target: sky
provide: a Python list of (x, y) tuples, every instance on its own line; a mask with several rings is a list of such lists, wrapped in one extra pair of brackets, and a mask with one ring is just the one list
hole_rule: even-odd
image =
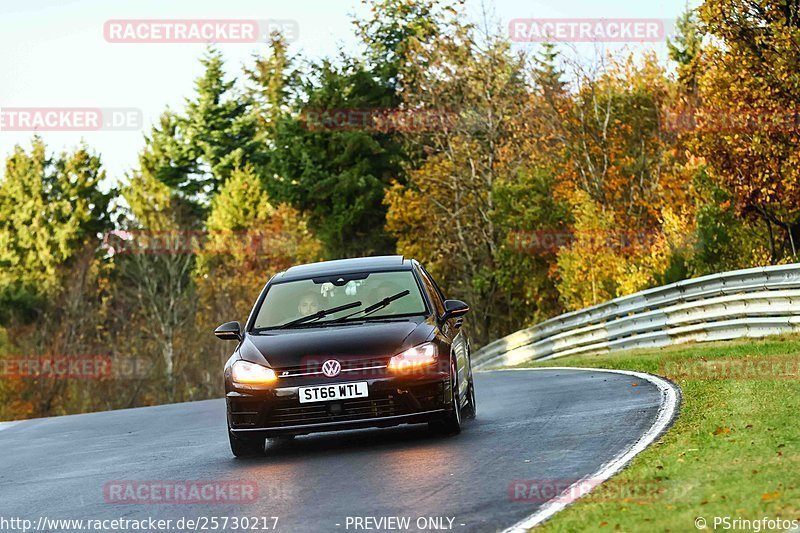
[[(365, 14), (366, 10), (359, 0), (159, 0), (3, 0), (0, 8), (0, 108), (54, 108), (73, 107), (133, 110), (138, 118), (134, 127), (122, 130), (80, 131), (41, 131), (40, 135), (51, 152), (72, 150), (83, 141), (100, 154), (111, 182), (119, 180), (136, 165), (136, 157), (143, 144), (143, 136), (167, 106), (180, 110), (185, 97), (192, 95), (194, 81), (202, 72), (198, 61), (207, 45), (196, 43), (130, 43), (108, 42), (104, 36), (104, 24), (111, 20), (144, 19), (243, 19), (291, 21), (298, 33), (291, 50), (312, 59), (334, 54), (338, 48), (356, 52), (358, 44), (352, 33), (351, 17)], [(530, 1), (508, 0), (466, 0), (466, 8), (471, 19), (480, 20), (485, 12), (505, 29), (513, 19), (528, 18), (569, 19), (584, 18), (621, 19), (642, 18), (672, 21), (687, 8), (683, 1), (589, 0)], [(267, 52), (265, 43), (218, 43), (226, 59), (229, 76), (237, 75), (254, 55)], [(8, 131), (0, 126), (0, 155), (4, 160), (17, 144), (28, 147), (34, 131)], [(578, 44), (565, 52), (590, 57), (598, 52), (597, 44)], [(654, 49), (665, 58), (666, 48), (662, 42), (604, 46)], [(535, 49), (535, 44), (525, 43), (514, 46)]]

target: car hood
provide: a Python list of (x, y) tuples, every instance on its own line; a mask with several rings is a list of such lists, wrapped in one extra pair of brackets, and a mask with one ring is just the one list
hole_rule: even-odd
[(430, 321), (420, 318), (414, 320), (391, 322), (372, 322), (335, 326), (278, 330), (257, 334), (247, 333), (239, 349), (241, 359), (275, 368), (304, 365), (304, 358), (335, 357), (361, 358), (386, 356), (387, 358), (413, 346), (428, 341), (434, 334), (434, 326)]

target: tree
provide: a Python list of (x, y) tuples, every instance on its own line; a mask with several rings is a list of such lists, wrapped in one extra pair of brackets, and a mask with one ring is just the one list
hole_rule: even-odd
[(560, 55), (554, 44), (549, 42), (545, 42), (534, 59), (533, 78), (536, 85), (547, 97), (554, 95), (563, 95), (567, 84), (562, 80), (564, 73), (557, 64)]
[(565, 205), (564, 215), (550, 227), (530, 226), (535, 246), (543, 247), (539, 240), (549, 240), (540, 255), (549, 250), (553, 255), (550, 272), (558, 291), (560, 305), (568, 309), (575, 309), (659, 284), (665, 277), (683, 279), (688, 271), (684, 256), (690, 239), (679, 233), (692, 231), (691, 174), (676, 131), (671, 131), (662, 121), (665, 112), (673, 109), (678, 98), (676, 88), (652, 54), (637, 61), (633, 56), (618, 58), (609, 56), (588, 67), (574, 63), (570, 84), (563, 83), (557, 53), (547, 45), (534, 62), (533, 71), (534, 88), (530, 96), (529, 112), (522, 120), (536, 135), (522, 134), (521, 150), (528, 154), (529, 166), (553, 177), (552, 192), (558, 205)]
[(372, 117), (381, 113), (392, 100), (391, 94), (384, 85), (371, 74), (360, 61), (342, 57), (340, 66), (326, 60), (313, 67), (313, 74), (304, 80), (303, 99), (295, 102), (293, 114), (284, 116), (278, 123), (275, 133), (271, 167), (273, 173), (266, 179), (266, 187), (272, 197), (281, 202), (287, 202), (309, 215), (310, 226), (323, 243), (326, 257), (343, 257), (386, 253), (392, 250), (393, 242), (384, 232), (385, 208), (382, 204), (383, 192), (390, 180), (400, 176), (401, 148), (393, 133), (376, 131), (370, 120), (341, 127), (328, 120), (329, 116)]
[(497, 226), (495, 195), (504, 180), (512, 181), (521, 163), (518, 158), (507, 156), (518, 152), (507, 149), (514, 141), (514, 117), (522, 114), (527, 92), (522, 59), (511, 55), (508, 43), (498, 38), (479, 43), (470, 24), (458, 24), (449, 28), (449, 33), (432, 42), (418, 43), (412, 51), (424, 67), (407, 75), (404, 106), (418, 113), (433, 117), (427, 130), (410, 132), (405, 135), (410, 150), (424, 155), (424, 160), (408, 169), (409, 185), (397, 183), (386, 194), (388, 207), (387, 228), (398, 240), (398, 251), (421, 260), (441, 282), (449, 296), (482, 303), (473, 323), (476, 343), (486, 342), (497, 324), (507, 324), (507, 316), (500, 308), (505, 299), (497, 278), (498, 257), (506, 237)]
[[(173, 137), (168, 136), (154, 136), (157, 142), (148, 143), (140, 157), (140, 168), (131, 175), (128, 182), (120, 191), (126, 205), (120, 218), (120, 229), (109, 241), (110, 248), (120, 247), (113, 257), (115, 268), (113, 307), (118, 323), (133, 324), (134, 339), (130, 339), (127, 331), (119, 336), (136, 346), (136, 352), (161, 371), (163, 390), (168, 401), (175, 401), (178, 397), (178, 370), (185, 359), (182, 352), (176, 349), (192, 323), (196, 308), (195, 296), (196, 290), (192, 275), (196, 264), (194, 251), (185, 244), (200, 231), (197, 206), (155, 176), (161, 169), (170, 168), (166, 162), (172, 160)], [(162, 125), (172, 123), (168, 115), (163, 115)], [(160, 243), (155, 247), (148, 247), (151, 240)]]
[(265, 133), (264, 139), (270, 146), (274, 138), (275, 128), (282, 116), (291, 110), (290, 106), (293, 100), (299, 97), (298, 93), (301, 82), (301, 72), (296, 66), (298, 58), (290, 53), (287, 40), (280, 33), (275, 33), (270, 36), (270, 55), (266, 57), (260, 56), (255, 56), (252, 68), (245, 68), (244, 72), (250, 84), (248, 88), (248, 96), (253, 101), (257, 116), (261, 119), (260, 126)]
[(101, 192), (100, 185), (105, 176), (99, 156), (92, 154), (86, 146), (82, 146), (70, 154), (63, 153), (56, 157), (47, 157), (45, 145), (40, 138), (35, 137), (29, 153), (18, 145), (6, 162), (5, 178), (0, 184), (0, 264), (4, 265), (0, 272), (0, 316), (15, 310), (27, 316), (42, 305), (37, 299), (54, 293), (60, 285), (59, 267), (66, 264), (88, 241), (99, 243), (99, 233), (111, 225), (107, 206), (113, 193)]
[(675, 146), (676, 133), (662, 126), (661, 119), (666, 109), (671, 109), (675, 94), (654, 55), (647, 55), (638, 66), (631, 55), (623, 62), (610, 58), (596, 70), (579, 69), (575, 74), (577, 87), (572, 97), (552, 99), (544, 117), (549, 123), (545, 130), (552, 132), (562, 163), (557, 190), (567, 201), (574, 191), (583, 191), (604, 210), (613, 210), (617, 223), (630, 230), (645, 230), (658, 227), (661, 205), (685, 203), (689, 184), (680, 171), (682, 160)]
[(698, 80), (698, 91), (702, 104), (696, 115), (697, 128), (693, 150), (707, 162), (710, 174), (725, 189), (730, 191), (737, 215), (766, 225), (771, 262), (775, 263), (787, 257), (796, 259), (800, 241), (800, 132), (797, 127), (797, 103), (800, 99), (800, 7), (792, 0), (770, 1), (708, 0), (699, 9), (699, 16), (716, 43), (703, 54), (702, 73)]
[(218, 50), (210, 49), (201, 62), (206, 71), (195, 83), (195, 98), (187, 100), (185, 115), (178, 124), (184, 129), (187, 146), (191, 157), (195, 162), (194, 175), (191, 180), (179, 187), (182, 192), (213, 195), (236, 167), (247, 164), (263, 165), (262, 144), (257, 127), (257, 118), (253, 111), (253, 104), (246, 96), (232, 93), (234, 82), (225, 80), (222, 55)]
[[(198, 269), (201, 275), (213, 270), (215, 284), (223, 270), (228, 270), (228, 275), (236, 278), (251, 286), (244, 305), (249, 306), (268, 277), (296, 263), (318, 260), (321, 252), (319, 242), (308, 232), (306, 220), (296, 210), (285, 204), (273, 205), (259, 178), (252, 167), (234, 170), (231, 177), (214, 199), (207, 222), (208, 236), (200, 253)], [(254, 275), (255, 280), (249, 278)]]
[[(495, 222), (500, 235), (505, 237), (498, 247), (496, 277), (502, 296), (493, 322), (494, 334), (515, 331), (523, 325), (532, 325), (559, 313), (562, 309), (554, 277), (552, 272), (558, 250), (557, 244), (565, 240), (572, 217), (569, 205), (553, 195), (555, 182), (553, 168), (547, 166), (542, 158), (536, 167), (523, 165), (515, 175), (511, 175), (499, 182), (495, 190)], [(522, 145), (519, 149), (523, 153), (529, 145)], [(500, 309), (508, 309), (505, 314)]]
[[(435, 41), (453, 12), (452, 2), (433, 0), (409, 2), (401, 0), (368, 0), (369, 16), (354, 21), (357, 36), (361, 39), (364, 51), (360, 58), (341, 54), (312, 64), (304, 76), (298, 77), (283, 42), (273, 40), (271, 59), (257, 62), (252, 78), (262, 87), (263, 99), (276, 102), (260, 106), (270, 110), (268, 144), (272, 148), (270, 169), (265, 173), (265, 185), (272, 199), (288, 203), (309, 215), (309, 226), (322, 241), (327, 258), (390, 253), (396, 248), (393, 239), (384, 230), (386, 207), (382, 202), (385, 190), (393, 180), (403, 183), (407, 180), (401, 162), (409, 157), (400, 141), (401, 132), (394, 120), (408, 111), (402, 95), (416, 70), (425, 69), (417, 49), (423, 44)], [(290, 110), (275, 118), (275, 110), (288, 103)]]
[(175, 350), (176, 343), (188, 332), (187, 327), (194, 316), (195, 304), (195, 289), (191, 276), (195, 261), (193, 255), (182, 250), (163, 250), (158, 252), (135, 251), (116, 258), (116, 264), (119, 271), (118, 304), (124, 304), (118, 311), (127, 315), (126, 320), (137, 324), (138, 332), (149, 342), (155, 342), (160, 349), (161, 367), (166, 385), (166, 397), (170, 402), (177, 399), (177, 370), (181, 363), (181, 357), (187, 355)]
[(667, 45), (670, 59), (677, 63), (678, 80), (686, 93), (693, 97), (697, 94), (697, 79), (701, 69), (701, 58), (703, 38), (703, 33), (698, 21), (696, 10), (688, 9), (676, 20), (676, 35), (674, 40), (667, 39)]
[(253, 101), (246, 95), (235, 93), (234, 82), (225, 79), (223, 58), (219, 50), (209, 49), (201, 60), (205, 73), (195, 81), (195, 95), (187, 99), (183, 112), (179, 113), (168, 110), (162, 114), (159, 124), (153, 127), (139, 158), (139, 173), (148, 174), (162, 182), (175, 192), (176, 196), (201, 218), (211, 198), (230, 175), (235, 167), (250, 164), (260, 167), (266, 163), (263, 138), (258, 126), (258, 120)]
[[(86, 241), (82, 248), (75, 251), (68, 262), (58, 267), (60, 282), (58, 290), (48, 296), (46, 304), (41, 307), (35, 323), (17, 325), (13, 350), (24, 359), (37, 360), (41, 366), (52, 360), (95, 357), (98, 365), (94, 370), (101, 378), (104, 367), (113, 372), (114, 366), (105, 367), (114, 351), (108, 335), (110, 326), (108, 311), (110, 300), (108, 277), (110, 270), (108, 262), (97, 255), (97, 240)], [(54, 416), (89, 410), (106, 403), (109, 395), (107, 380), (81, 379), (67, 379), (63, 376), (50, 375), (45, 371), (42, 375), (22, 377), (13, 400), (30, 405), (28, 416)], [(119, 395), (115, 389), (114, 397)]]
[(668, 268), (674, 247), (681, 246), (687, 232), (686, 219), (665, 206), (662, 212), (662, 228), (658, 231), (632, 231), (617, 223), (615, 213), (610, 210), (605, 210), (584, 191), (579, 191), (573, 197), (572, 211), (574, 218), (572, 241), (557, 252), (557, 263), (558, 291), (564, 308), (571, 311), (598, 304), (620, 296), (633, 293), (658, 284), (658, 276)]
[[(35, 136), (29, 152), (17, 145), (6, 161), (6, 174), (0, 185), (0, 286), (0, 323), (11, 324), (16, 332), (12, 339), (0, 339), (0, 358), (16, 353), (26, 358), (43, 360), (80, 354), (97, 354), (104, 323), (102, 315), (104, 283), (104, 263), (98, 254), (100, 235), (111, 223), (108, 205), (115, 191), (103, 192), (100, 187), (105, 176), (99, 157), (83, 145), (70, 152), (49, 157), (42, 139)], [(11, 407), (10, 417), (61, 415), (86, 406), (86, 390), (62, 379), (42, 376), (5, 384), (0, 390)]]
[(366, 59), (375, 77), (391, 88), (391, 92), (396, 104), (400, 103), (403, 90), (406, 83), (406, 75), (420, 68), (419, 60), (424, 60), (424, 56), (418, 55), (419, 45), (426, 43), (430, 43), (443, 36), (447, 28), (454, 24), (458, 13), (457, 8), (464, 1), (434, 0), (362, 0), (362, 3), (370, 8), (370, 16), (364, 19), (354, 21), (357, 35), (366, 46)]
[[(208, 231), (204, 245), (198, 252), (198, 262), (194, 277), (196, 281), (198, 308), (193, 327), (199, 332), (210, 333), (218, 324), (235, 319), (243, 321), (263, 286), (270, 277), (294, 264), (318, 261), (321, 257), (321, 244), (308, 230), (306, 218), (288, 204), (274, 204), (270, 199), (259, 177), (251, 166), (234, 171), (212, 202), (207, 224)], [(201, 397), (207, 397), (218, 390), (219, 383), (216, 375), (208, 372), (207, 368), (219, 368), (230, 355), (228, 347), (218, 343), (210, 347), (201, 343), (202, 349), (191, 350), (186, 372), (197, 377), (188, 385)]]
[(718, 181), (710, 176), (707, 167), (703, 166), (694, 173), (693, 185), (696, 216), (696, 228), (693, 240), (693, 247), (686, 256), (688, 270), (687, 277), (694, 277), (761, 265), (769, 263), (770, 250), (768, 244), (767, 228), (762, 224), (757, 224), (737, 216), (731, 193), (720, 185)]

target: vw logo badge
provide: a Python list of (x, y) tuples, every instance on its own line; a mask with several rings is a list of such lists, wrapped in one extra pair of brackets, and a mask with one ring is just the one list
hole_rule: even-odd
[(341, 366), (339, 362), (335, 360), (328, 360), (323, 363), (322, 367), (322, 371), (325, 376), (330, 377), (334, 377), (338, 376), (341, 370)]

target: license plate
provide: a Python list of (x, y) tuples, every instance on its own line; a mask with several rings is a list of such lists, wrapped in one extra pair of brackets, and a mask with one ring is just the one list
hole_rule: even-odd
[(368, 382), (352, 382), (350, 383), (340, 383), (331, 385), (299, 387), (299, 403), (307, 403), (344, 399), (363, 398), (368, 397)]

